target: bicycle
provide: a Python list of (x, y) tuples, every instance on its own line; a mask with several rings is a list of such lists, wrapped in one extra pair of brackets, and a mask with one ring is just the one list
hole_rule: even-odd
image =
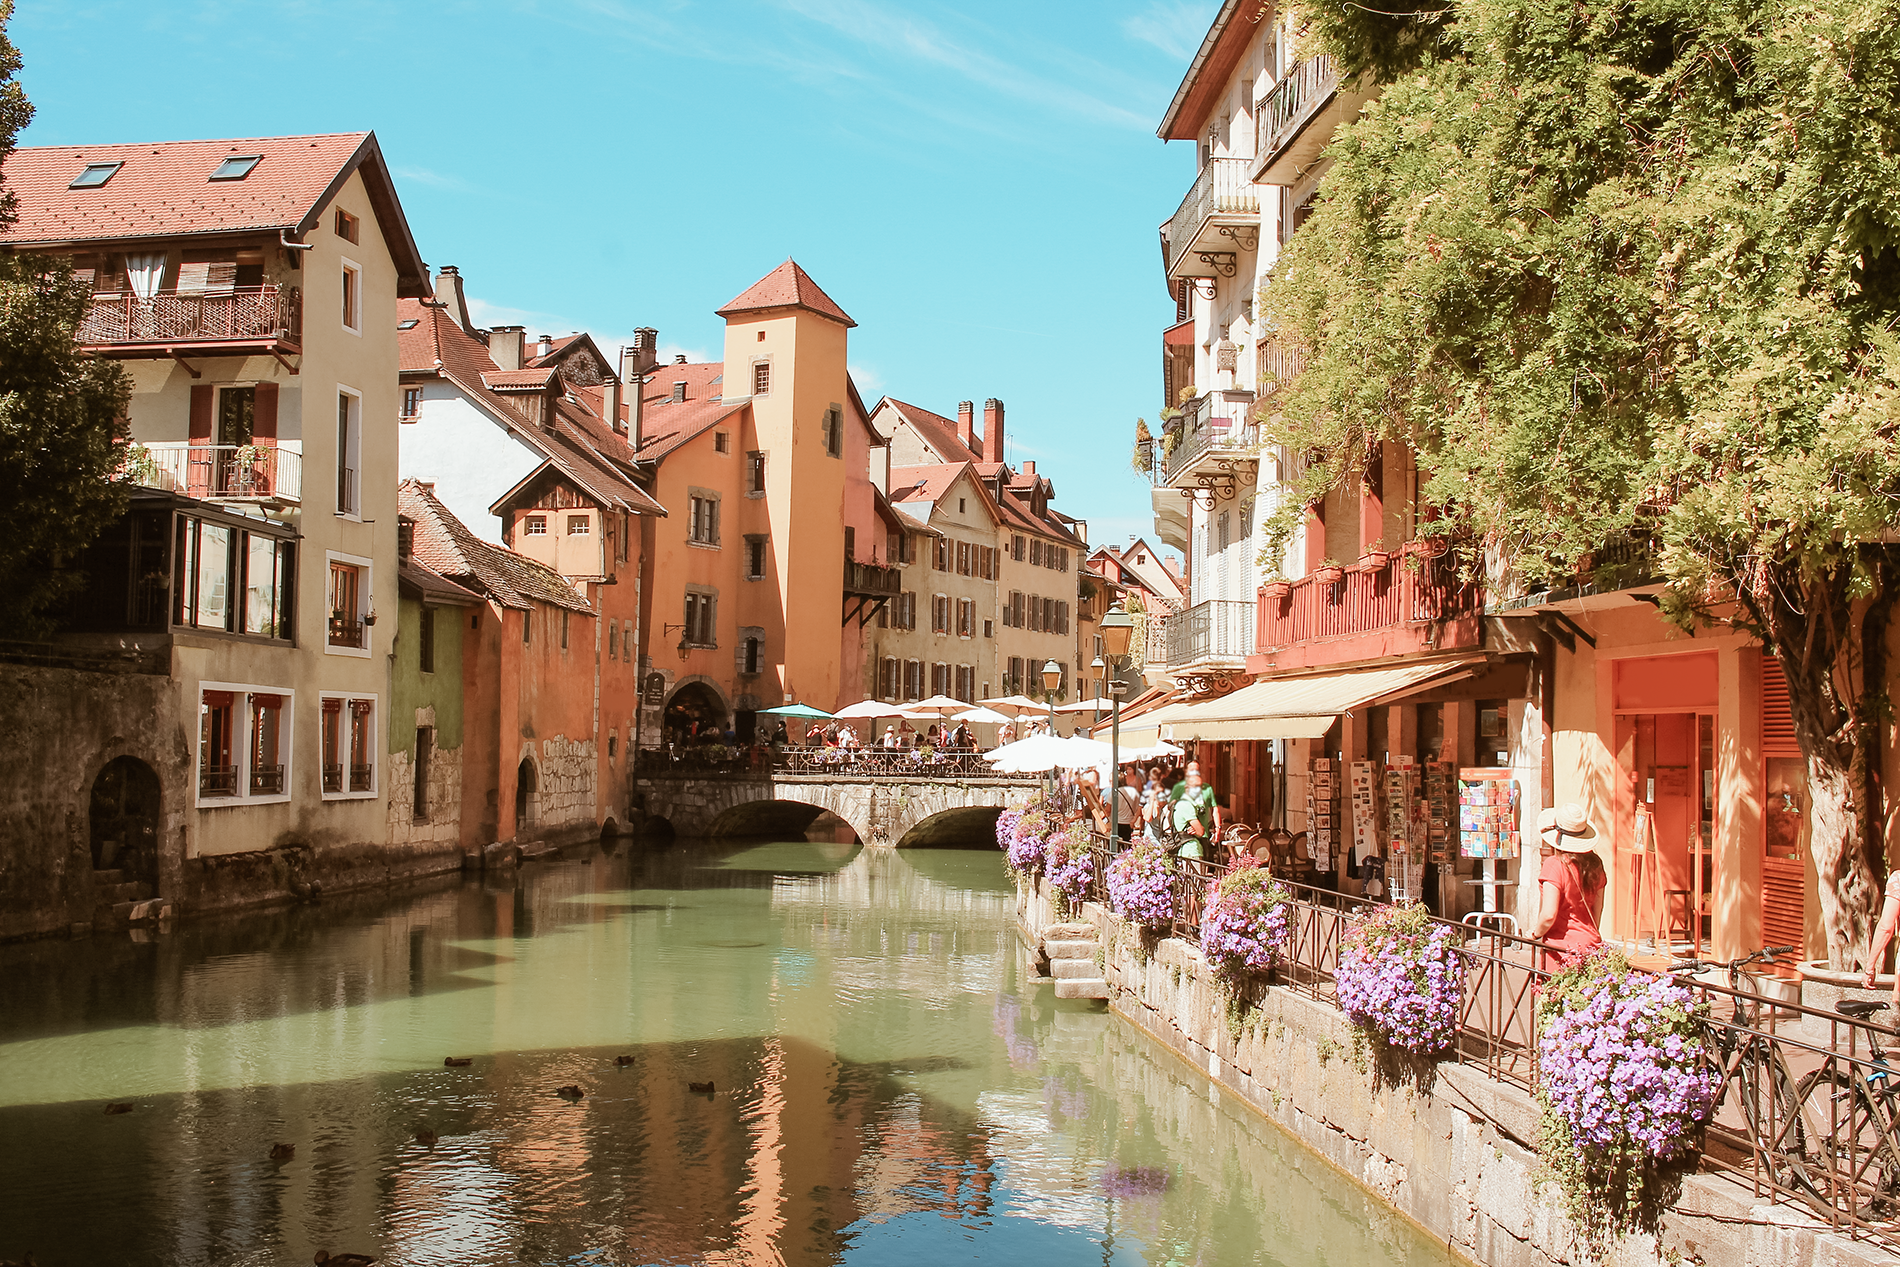
[(1754, 1028), (1760, 1004), (1751, 1005), (1741, 983), (1742, 970), (1754, 963), (1775, 964), (1780, 956), (1794, 954), (1794, 947), (1771, 947), (1725, 962), (1705, 961), (1690, 957), (1673, 960), (1668, 969), (1672, 975), (1714, 969), (1727, 971), (1734, 1012), (1725, 1024), (1712, 1018), (1708, 1024), (1716, 1054), (1715, 1063), (1722, 1082), (1710, 1110), (1711, 1121), (1720, 1111), (1733, 1085), (1738, 1088), (1739, 1107), (1757, 1157), (1777, 1187), (1801, 1189), (1818, 1197), (1822, 1195), (1808, 1170), (1807, 1129), (1801, 1112), (1805, 1091), (1775, 1043)]
[[(1864, 1059), (1849, 1055), (1843, 1071), (1840, 1057), (1831, 1055), (1822, 1067), (1805, 1076), (1797, 1090), (1804, 1129), (1810, 1144), (1805, 1153), (1810, 1188), (1840, 1214), (1861, 1222), (1894, 1218), (1900, 1211), (1900, 1089), (1886, 1053), (1868, 1030), (1869, 1055)], [(1864, 1021), (1886, 1004), (1876, 1000), (1842, 1000), (1834, 1010), (1850, 1021)]]

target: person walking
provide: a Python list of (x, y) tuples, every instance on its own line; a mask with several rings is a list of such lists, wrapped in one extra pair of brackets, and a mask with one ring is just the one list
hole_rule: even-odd
[(1561, 968), (1571, 966), (1602, 942), (1598, 925), (1607, 879), (1603, 865), (1594, 848), (1599, 835), (1579, 804), (1569, 803), (1539, 813), (1539, 835), (1545, 854), (1539, 877), (1539, 913), (1532, 927), (1532, 936), (1549, 943)]
[(1198, 763), (1189, 763), (1184, 779), (1171, 795), (1169, 806), (1174, 830), (1185, 837), (1176, 852), (1180, 857), (1198, 859), (1207, 856), (1206, 845), (1219, 833), (1221, 816), (1214, 790), (1204, 783)]

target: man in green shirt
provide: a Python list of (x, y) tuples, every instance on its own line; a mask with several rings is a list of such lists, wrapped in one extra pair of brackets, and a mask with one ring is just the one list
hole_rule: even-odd
[(1198, 764), (1189, 763), (1183, 783), (1176, 786), (1170, 797), (1171, 822), (1176, 832), (1184, 835), (1183, 842), (1175, 852), (1185, 858), (1201, 858), (1206, 856), (1204, 845), (1218, 833), (1220, 826), (1220, 812), (1213, 789), (1204, 784)]

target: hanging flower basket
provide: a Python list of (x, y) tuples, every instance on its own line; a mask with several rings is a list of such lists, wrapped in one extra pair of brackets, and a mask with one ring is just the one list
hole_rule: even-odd
[(1172, 926), (1175, 910), (1175, 884), (1179, 872), (1173, 856), (1155, 841), (1144, 840), (1115, 857), (1107, 866), (1106, 882), (1111, 906), (1117, 914), (1151, 933), (1162, 931)]
[(1378, 1042), (1423, 1056), (1450, 1049), (1457, 1037), (1462, 981), (1451, 928), (1433, 924), (1422, 904), (1383, 906), (1356, 915), (1342, 939), (1335, 977), (1339, 1004), (1350, 1020), (1368, 1031)]
[(1231, 872), (1218, 883), (1204, 913), (1201, 926), (1201, 946), (1204, 957), (1220, 976), (1231, 981), (1252, 973), (1270, 973), (1284, 952), (1291, 936), (1292, 896), (1261, 867), (1246, 867)]

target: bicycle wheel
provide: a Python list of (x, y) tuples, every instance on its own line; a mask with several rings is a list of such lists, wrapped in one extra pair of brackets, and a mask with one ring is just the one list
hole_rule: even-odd
[(1797, 1089), (1801, 1164), (1811, 1191), (1841, 1214), (1864, 1222), (1887, 1217), (1900, 1207), (1900, 1154), (1891, 1133), (1892, 1124), (1884, 1103), (1878, 1103), (1850, 1073), (1828, 1066), (1804, 1076)]

